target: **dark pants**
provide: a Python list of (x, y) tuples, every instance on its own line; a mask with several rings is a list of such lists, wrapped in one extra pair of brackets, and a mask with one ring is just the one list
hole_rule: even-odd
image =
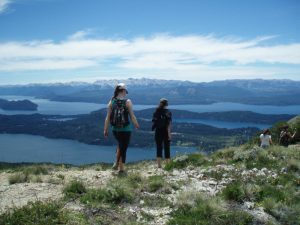
[(115, 137), (118, 142), (118, 146), (120, 150), (120, 155), (122, 159), (122, 162), (125, 163), (126, 159), (126, 154), (129, 143), (130, 142), (131, 132), (123, 131), (113, 131), (113, 133)]
[(162, 158), (162, 153), (164, 147), (164, 155), (166, 159), (170, 159), (170, 141), (168, 137), (168, 131), (166, 130), (160, 130), (156, 129), (155, 134), (155, 138), (157, 149), (157, 157)]

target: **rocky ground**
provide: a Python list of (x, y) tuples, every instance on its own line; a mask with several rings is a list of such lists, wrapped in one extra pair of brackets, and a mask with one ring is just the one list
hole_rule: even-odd
[[(182, 169), (174, 169), (169, 171), (157, 168), (154, 161), (147, 161), (129, 165), (127, 167), (127, 177), (131, 174), (139, 174), (146, 179), (152, 176), (162, 176), (169, 185), (178, 188), (172, 188), (167, 192), (151, 192), (144, 190), (140, 194), (144, 196), (150, 196), (154, 195), (159, 196), (167, 200), (171, 204), (150, 206), (143, 201), (133, 204), (123, 204), (118, 206), (119, 210), (130, 214), (136, 219), (138, 223), (155, 224), (166, 224), (170, 218), (170, 214), (174, 209), (173, 205), (182, 198), (180, 196), (185, 192), (197, 192), (202, 193), (208, 196), (214, 196), (217, 194), (235, 179), (237, 174), (241, 175), (242, 180), (251, 177), (266, 177), (274, 180), (278, 176), (277, 171), (273, 171), (266, 168), (258, 169), (247, 169), (232, 165), (220, 164), (212, 166), (200, 167), (191, 165)], [(117, 172), (99, 165), (97, 165), (85, 168), (77, 168), (75, 167), (67, 168), (60, 166), (51, 167), (45, 175), (37, 175), (39, 179), (32, 179), (24, 183), (18, 183), (10, 184), (10, 177), (20, 172), (11, 170), (5, 170), (0, 173), (0, 214), (5, 212), (9, 209), (24, 206), (29, 202), (42, 201), (55, 201), (63, 198), (63, 189), (67, 184), (73, 180), (81, 181), (88, 188), (98, 188), (103, 187), (114, 179), (118, 177)], [(237, 207), (249, 213), (254, 216), (257, 224), (265, 224), (269, 221), (277, 222), (270, 215), (266, 213), (262, 207), (257, 207), (256, 203), (247, 201), (241, 204), (232, 203), (232, 207)], [(70, 200), (65, 203), (65, 209), (76, 212), (85, 212), (86, 206), (78, 201), (74, 200)], [(181, 156), (173, 161), (184, 161), (186, 156)], [(145, 215), (151, 219), (145, 218)]]

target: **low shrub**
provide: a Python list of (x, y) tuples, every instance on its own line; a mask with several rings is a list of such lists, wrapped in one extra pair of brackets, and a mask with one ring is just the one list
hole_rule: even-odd
[(125, 202), (129, 203), (132, 202), (133, 198), (132, 193), (129, 192), (128, 189), (125, 188), (121, 186), (114, 185), (112, 186), (107, 188), (105, 192), (105, 196), (104, 201), (108, 203), (112, 203), (116, 204), (120, 203)]
[(137, 188), (142, 184), (143, 180), (142, 176), (138, 173), (131, 173), (133, 174), (129, 174), (127, 177), (126, 176), (124, 180), (123, 178), (124, 182), (125, 183), (126, 183), (133, 188)]
[(260, 187), (260, 191), (258, 192), (256, 197), (257, 199), (257, 201), (262, 201), (266, 198), (270, 198), (275, 199), (273, 200), (277, 202), (279, 201), (283, 201), (287, 198), (286, 197), (287, 194), (285, 190), (277, 188), (276, 186), (269, 184), (265, 184)]
[(24, 172), (24, 173), (28, 174), (39, 175), (45, 175), (49, 174), (48, 168), (45, 166), (39, 165), (35, 165), (37, 166), (33, 166), (25, 167)]
[(157, 206), (161, 207), (165, 207), (170, 206), (171, 203), (164, 197), (160, 195), (150, 195), (148, 196), (149, 195), (142, 197), (142, 201), (143, 201), (145, 206), (150, 207), (157, 207)]
[(190, 165), (195, 166), (201, 166), (207, 163), (207, 159), (202, 154), (198, 153), (192, 153), (194, 154), (182, 155), (177, 157), (172, 160), (166, 165), (164, 169), (168, 171), (169, 171), (176, 168), (176, 169), (180, 169), (185, 168)]
[(148, 181), (146, 185), (146, 189), (150, 192), (155, 192), (164, 187), (165, 186), (165, 182), (163, 177), (161, 176), (157, 176), (158, 175), (154, 176), (150, 176), (148, 179)]
[(171, 218), (168, 222), (169, 225), (194, 225), (199, 224), (199, 225), (203, 224), (208, 225), (230, 225), (234, 224), (245, 225), (252, 224), (253, 218), (250, 214), (241, 211), (235, 210), (236, 211), (231, 211), (222, 207), (222, 203), (216, 200), (212, 199), (208, 199), (202, 198), (198, 196), (194, 201), (194, 205), (183, 204), (178, 206), (178, 209), (171, 214)]
[(264, 168), (273, 169), (278, 168), (279, 165), (278, 160), (277, 160), (270, 155), (269, 155), (267, 151), (263, 150), (259, 152), (258, 153), (255, 158), (250, 159), (245, 161), (246, 168), (249, 169), (255, 168), (260, 169)]
[(65, 176), (61, 174), (58, 174), (57, 177), (58, 178), (62, 180), (66, 179), (65, 178)]
[(117, 204), (125, 202), (129, 203), (133, 201), (133, 197), (132, 193), (128, 192), (128, 190), (123, 188), (119, 186), (114, 185), (106, 188), (100, 189), (92, 189), (82, 196), (81, 195), (80, 201), (85, 204), (92, 205), (96, 205), (100, 203), (104, 203)]
[(300, 185), (298, 176), (292, 173), (287, 173), (285, 174), (281, 174), (274, 180), (274, 184), (279, 185), (285, 185), (283, 186), (290, 184), (294, 186), (298, 186)]
[(9, 179), (9, 184), (23, 183), (31, 181), (30, 180), (30, 179), (28, 175), (29, 174), (25, 174), (20, 172), (18, 173), (16, 173), (9, 176), (8, 181)]
[(87, 192), (85, 185), (81, 182), (81, 181), (73, 180), (63, 189), (63, 193), (64, 193), (66, 199), (78, 198), (78, 197)]
[(0, 216), (0, 224), (14, 225), (29, 224), (48, 225), (67, 224), (67, 219), (65, 215), (61, 210), (62, 206), (57, 203), (44, 203), (39, 201), (34, 203), (30, 203), (22, 208), (17, 208), (11, 211), (8, 211), (1, 215)]
[(218, 181), (222, 180), (223, 176), (224, 172), (225, 174), (224, 170), (220, 171), (214, 170), (210, 170), (212, 171), (207, 171), (202, 173), (207, 177), (210, 177), (216, 179)]
[(227, 148), (229, 149), (225, 149), (218, 151), (217, 151), (211, 155), (212, 159), (216, 161), (216, 160), (221, 159), (232, 160), (234, 156), (235, 151), (239, 150), (236, 148)]
[(287, 170), (293, 172), (299, 172), (300, 170), (300, 164), (299, 160), (291, 159), (292, 160), (288, 160), (287, 165)]
[(300, 223), (300, 208), (299, 204), (290, 206), (284, 204), (280, 202), (279, 202), (274, 205), (269, 206), (266, 211), (271, 215), (276, 218), (277, 221), (281, 224), (288, 224), (299, 225)]
[(243, 188), (243, 186), (241, 182), (235, 181), (224, 188), (222, 192), (222, 196), (227, 200), (230, 200), (238, 202), (243, 202), (245, 200), (246, 196), (245, 192)]

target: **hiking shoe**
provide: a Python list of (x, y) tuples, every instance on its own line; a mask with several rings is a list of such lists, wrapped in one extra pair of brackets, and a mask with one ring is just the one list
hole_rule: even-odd
[(112, 167), (113, 170), (117, 170), (118, 168), (118, 164), (115, 162)]

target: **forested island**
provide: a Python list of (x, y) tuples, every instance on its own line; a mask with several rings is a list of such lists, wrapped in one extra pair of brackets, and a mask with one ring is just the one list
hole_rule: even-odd
[[(250, 111), (236, 111), (214, 112), (206, 112), (202, 113), (194, 112), (183, 110), (171, 109), (173, 117), (176, 119), (195, 119), (212, 120), (232, 122), (247, 122), (261, 124), (273, 124), (279, 121), (286, 121), (294, 117), (296, 115), (285, 114), (281, 114), (275, 115), (255, 113)], [(135, 113), (138, 117), (147, 119), (151, 119), (153, 113), (155, 109), (154, 108), (146, 109), (138, 111)]]
[[(103, 125), (107, 109), (103, 109), (84, 115), (71, 116), (74, 118), (65, 120), (69, 116), (47, 115), (36, 114), (30, 115), (0, 115), (0, 133), (25, 134), (39, 135), (51, 138), (55, 138), (76, 140), (87, 144), (102, 145), (111, 145), (116, 144), (111, 134), (107, 140), (103, 136)], [(232, 129), (218, 128), (202, 124), (186, 123), (183, 122), (179, 123), (173, 122), (172, 131), (172, 144), (179, 146), (193, 146), (198, 147), (207, 151), (213, 151), (219, 148), (223, 147), (236, 145), (244, 143), (260, 130), (256, 128), (244, 128)], [(290, 115), (268, 115), (268, 121), (265, 115), (248, 112), (214, 113), (203, 114), (190, 112), (181, 110), (172, 110), (175, 118), (199, 118), (205, 115), (209, 117), (220, 118), (227, 120), (231, 120), (235, 118), (239, 121), (251, 121), (255, 120), (257, 123), (270, 122), (277, 122), (294, 116)], [(151, 130), (151, 117), (154, 109), (146, 110), (136, 111), (136, 115), (139, 121), (141, 129), (133, 131), (131, 146), (142, 147), (154, 147), (154, 136)], [(247, 116), (252, 115), (248, 120)], [(238, 120), (236, 115), (240, 115)]]
[[(111, 132), (106, 140), (103, 135), (103, 124), (104, 118), (99, 117), (98, 112), (87, 116), (83, 116), (73, 120), (65, 121), (54, 120), (51, 116), (39, 115), (40, 114), (30, 115), (16, 115), (10, 116), (4, 115), (0, 115), (0, 121), (1, 125), (0, 129), (0, 133), (23, 134), (40, 135), (48, 138), (76, 140), (83, 143), (97, 145), (115, 145), (116, 143)], [(215, 150), (223, 146), (230, 146), (243, 143), (255, 134), (259, 130), (256, 128), (222, 129), (200, 124), (174, 123), (173, 126), (172, 145), (181, 146), (193, 146), (202, 148), (211, 151)], [(154, 135), (151, 129), (151, 122), (144, 120), (139, 120), (141, 128), (138, 130), (133, 130), (132, 138), (130, 145), (137, 147), (154, 147)]]
[(28, 100), (27, 100), (9, 101), (4, 99), (0, 99), (0, 109), (7, 110), (18, 110), (33, 111), (37, 111), (38, 105)]

